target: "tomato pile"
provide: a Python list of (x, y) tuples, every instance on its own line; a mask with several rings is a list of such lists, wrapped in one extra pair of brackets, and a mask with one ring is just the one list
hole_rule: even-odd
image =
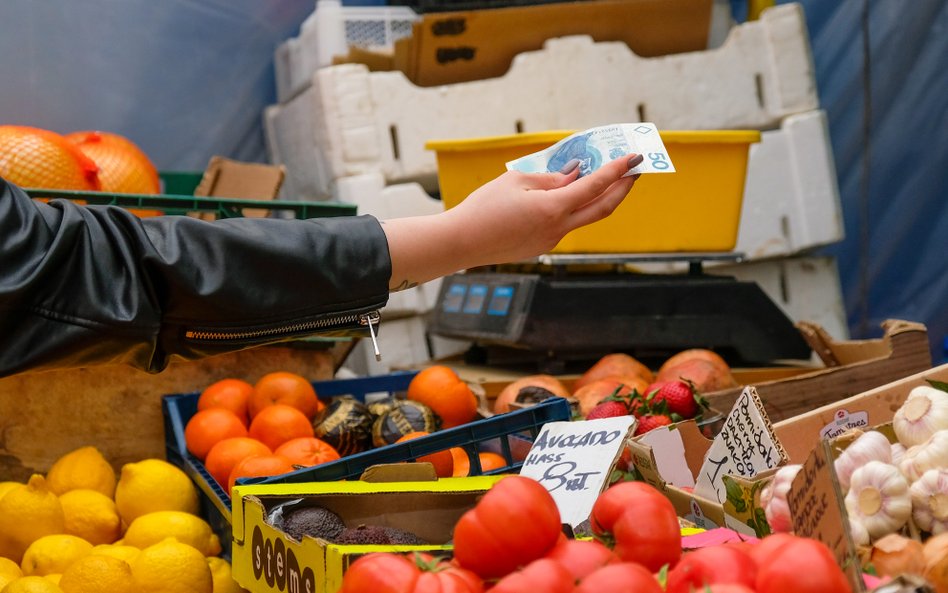
[(792, 590), (813, 593), (851, 593), (851, 588), (829, 549), (818, 541), (785, 534), (770, 535), (757, 543), (726, 544), (682, 553), (679, 522), (672, 504), (654, 488), (641, 482), (622, 482), (606, 490), (597, 500), (589, 517), (595, 540), (570, 540), (562, 534), (559, 512), (552, 497), (540, 483), (521, 476), (510, 476), (497, 483), (457, 523), (454, 534), (454, 558), (447, 562), (425, 554), (372, 553), (359, 558), (347, 570), (340, 593), (542, 593), (784, 593)]

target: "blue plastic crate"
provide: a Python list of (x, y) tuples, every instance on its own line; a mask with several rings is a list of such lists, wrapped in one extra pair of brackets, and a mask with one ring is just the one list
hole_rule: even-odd
[[(535, 406), (440, 431), (413, 440), (373, 449), (312, 467), (269, 478), (240, 479), (238, 483), (290, 483), (358, 479), (366, 468), (377, 464), (413, 461), (422, 456), (455, 447), (462, 447), (468, 454), (472, 475), (482, 475), (478, 452), (491, 451), (502, 455), (507, 462), (507, 466), (485, 473), (504, 473), (518, 470), (533, 441), (545, 422), (569, 420), (571, 416), (570, 406), (565, 399), (553, 398)], [(200, 393), (165, 395), (162, 400), (165, 429), (166, 456), (168, 461), (183, 469), (197, 485), (200, 494), (201, 513), (221, 540), (226, 556), (230, 556), (231, 538), (231, 500), (229, 494), (210, 475), (201, 461), (187, 451), (184, 433), (185, 425), (197, 411), (197, 403)], [(417, 372), (411, 371), (364, 378), (321, 381), (312, 383), (319, 397), (325, 401), (340, 395), (350, 395), (362, 401), (371, 393), (394, 394), (405, 391)]]

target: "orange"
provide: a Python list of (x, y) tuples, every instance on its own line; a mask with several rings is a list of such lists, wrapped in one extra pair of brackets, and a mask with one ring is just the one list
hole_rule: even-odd
[(231, 471), (236, 464), (245, 458), (256, 455), (268, 455), (272, 453), (269, 447), (258, 440), (247, 437), (236, 437), (222, 440), (213, 446), (207, 455), (204, 465), (213, 478), (222, 486), (226, 485)]
[(268, 455), (259, 455), (247, 457), (236, 464), (232, 470), (228, 478), (228, 492), (231, 492), (238, 478), (251, 477), (265, 477), (277, 475), (290, 472), (295, 470), (292, 463), (283, 456), (274, 454)]
[(117, 134), (98, 131), (77, 131), (64, 136), (75, 145), (98, 166), (102, 190), (106, 192), (139, 194), (157, 194), (160, 190), (159, 175), (154, 165), (143, 151), (129, 139)]
[(242, 419), (245, 425), (249, 424), (248, 402), (254, 391), (254, 386), (243, 380), (232, 378), (226, 378), (207, 386), (198, 398), (198, 410), (203, 410), (215, 407), (228, 409)]
[(274, 404), (263, 409), (253, 417), (249, 430), (249, 437), (258, 439), (274, 451), (282, 444), (294, 438), (315, 436), (313, 425), (303, 412), (291, 406), (280, 404)]
[(305, 377), (289, 372), (280, 371), (267, 374), (258, 380), (254, 387), (254, 393), (249, 401), (249, 412), (251, 419), (266, 407), (276, 404), (288, 405), (296, 408), (306, 415), (311, 420), (326, 406), (319, 399), (312, 385)]
[[(466, 453), (463, 448), (455, 447), (450, 450), (453, 460), (453, 470), (452, 477), (467, 477), (470, 473), (470, 462)], [(480, 461), (482, 473), (497, 469), (503, 468), (508, 466), (506, 459), (501, 455), (491, 452), (479, 452), (478, 455)]]
[(0, 177), (21, 187), (34, 188), (97, 191), (101, 189), (98, 166), (62, 135), (48, 130), (26, 126), (0, 125)]
[(227, 438), (247, 436), (247, 428), (238, 416), (229, 410), (221, 408), (211, 408), (206, 410), (198, 411), (188, 422), (185, 428), (185, 438), (188, 451), (203, 461), (212, 447), (220, 441)]
[(442, 422), (442, 428), (451, 428), (474, 420), (477, 413), (477, 398), (465, 382), (461, 380), (451, 368), (441, 365), (434, 365), (419, 372), (411, 381), (407, 390), (407, 398), (426, 405), (438, 415)]
[(312, 437), (300, 437), (284, 442), (273, 453), (284, 456), (294, 464), (309, 467), (341, 458), (339, 452), (330, 444), (318, 438)]
[[(428, 462), (432, 464), (438, 477), (452, 477), (454, 460), (453, 462), (452, 454), (449, 450), (445, 450), (422, 456), (417, 458), (417, 462)], [(430, 433), (426, 431), (415, 431), (407, 434), (398, 439), (395, 443), (401, 443), (405, 441), (429, 435)]]

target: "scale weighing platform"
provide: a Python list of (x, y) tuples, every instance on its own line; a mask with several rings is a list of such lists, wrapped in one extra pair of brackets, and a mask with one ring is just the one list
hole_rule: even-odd
[[(714, 349), (732, 364), (766, 363), (784, 359), (808, 359), (812, 351), (792, 322), (756, 283), (739, 281), (731, 277), (705, 274), (702, 265), (704, 261), (740, 261), (743, 255), (731, 252), (719, 254), (548, 254), (531, 261), (534, 270), (509, 272), (486, 268), (445, 277), (428, 327), (431, 334), (474, 342), (466, 357), (473, 363), (536, 362), (542, 372), (563, 372), (569, 361), (591, 361), (609, 352), (623, 351), (644, 359), (665, 357), (677, 351), (695, 347)], [(651, 274), (628, 271), (628, 263), (686, 262), (687, 274)]]

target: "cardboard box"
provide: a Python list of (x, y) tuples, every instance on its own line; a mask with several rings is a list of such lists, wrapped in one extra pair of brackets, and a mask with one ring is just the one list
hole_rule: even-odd
[[(773, 421), (792, 418), (814, 409), (924, 370), (931, 368), (931, 354), (925, 325), (899, 320), (886, 320), (882, 326), (885, 333), (882, 338), (869, 340), (835, 341), (821, 328), (815, 324), (800, 322), (797, 326), (814, 351), (823, 361), (826, 366), (821, 369), (792, 368), (749, 370), (736, 369), (733, 374), (740, 385), (754, 385), (765, 404), (768, 417)], [(738, 388), (704, 394), (713, 408), (729, 410), (743, 389)]]
[[(362, 481), (236, 486), (233, 513), (233, 576), (240, 585), (254, 593), (316, 592), (333, 593), (340, 588), (343, 576), (350, 563), (359, 556), (372, 552), (431, 551), (435, 552), (449, 550), (455, 524), (502, 475), (404, 482), (406, 467), (375, 468), (379, 477), (364, 476)], [(268, 524), (265, 518), (270, 509), (280, 503), (301, 498), (334, 511), (349, 527), (361, 524), (392, 526), (410, 531), (431, 542), (430, 546), (395, 546), (339, 545), (306, 536), (300, 543)], [(391, 479), (391, 471), (397, 472), (403, 481), (372, 483), (364, 479)]]
[[(201, 180), (194, 192), (194, 196), (263, 200), (272, 200), (277, 197), (285, 177), (285, 168), (281, 165), (269, 165), (236, 161), (219, 156), (212, 156)], [(243, 210), (244, 217), (269, 217), (269, 210), (247, 208)], [(205, 220), (214, 220), (216, 216), (209, 213), (203, 213), (198, 216)]]
[[(799, 535), (824, 541), (835, 554), (841, 567), (860, 566), (857, 551), (851, 538), (843, 493), (838, 481), (833, 463), (843, 445), (852, 441), (852, 435), (842, 436), (851, 428), (868, 429), (874, 427), (885, 429), (889, 426), (894, 415), (914, 387), (928, 384), (927, 380), (948, 381), (948, 363), (876, 388), (833, 406), (827, 406), (800, 417), (792, 426), (788, 426), (788, 442), (800, 447), (791, 440), (818, 430), (827, 437), (810, 451), (803, 462), (803, 469), (794, 480), (787, 496), (794, 530)], [(855, 591), (866, 591), (861, 578), (849, 571), (849, 575)]]
[(707, 49), (710, 26), (712, 1), (708, 0), (680, 0), (672, 3), (662, 0), (601, 0), (593, 1), (427, 14), (412, 26), (412, 36), (395, 41), (395, 66), (418, 86), (433, 86), (496, 77), (505, 74), (516, 54), (540, 49), (547, 39), (580, 34), (590, 35), (595, 41), (623, 41), (639, 56), (648, 57)]
[[(825, 405), (808, 413), (773, 424), (773, 431), (787, 455), (787, 463), (804, 465), (804, 469), (794, 483), (800, 503), (791, 505), (798, 510), (798, 517), (794, 519), (795, 531), (803, 531), (828, 543), (832, 549), (841, 550), (846, 543), (840, 540), (838, 512), (832, 512), (841, 496), (833, 492), (830, 474), (833, 456), (824, 449), (824, 443), (852, 428), (867, 428), (889, 422), (912, 388), (924, 384), (926, 379), (948, 381), (948, 364), (901, 379), (851, 397)], [(773, 471), (764, 472), (751, 479), (726, 475), (727, 499), (721, 503), (697, 496), (673, 484), (668, 473), (660, 471), (655, 450), (637, 437), (629, 443), (632, 463), (643, 479), (661, 490), (672, 501), (679, 515), (701, 527), (727, 526), (738, 531), (761, 536), (770, 531), (758, 502), (760, 490), (765, 486)], [(693, 422), (689, 421), (658, 430), (676, 431), (680, 434), (688, 469), (696, 475), (712, 442), (699, 433)], [(796, 499), (792, 489), (789, 499)]]

